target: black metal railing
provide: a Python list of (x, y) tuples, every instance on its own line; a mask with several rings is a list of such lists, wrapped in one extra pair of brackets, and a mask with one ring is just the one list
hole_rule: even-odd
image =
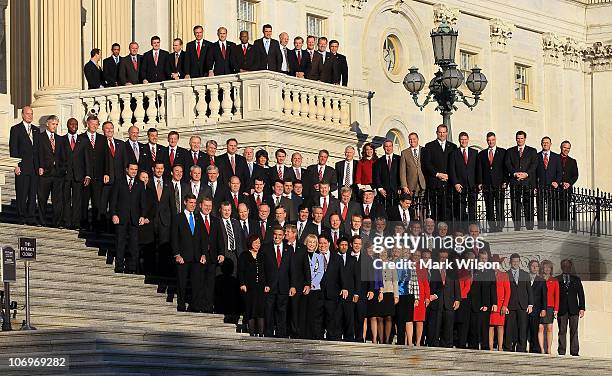
[[(510, 186), (506, 188), (483, 188), (460, 193), (453, 190), (427, 190), (413, 196), (412, 207), (418, 219), (432, 218), (437, 221), (445, 221), (452, 230), (457, 229), (467, 231), (469, 223), (477, 223), (483, 232), (498, 232), (507, 229), (545, 229), (585, 234), (592, 236), (612, 236), (612, 194), (599, 191), (580, 188), (559, 189)], [(394, 205), (396, 200), (387, 201), (387, 205)]]

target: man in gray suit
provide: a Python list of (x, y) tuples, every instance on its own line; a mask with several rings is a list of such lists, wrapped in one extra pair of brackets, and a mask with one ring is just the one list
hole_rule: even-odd
[(400, 185), (404, 193), (415, 195), (419, 195), (426, 187), (426, 181), (421, 166), (421, 157), (423, 149), (419, 144), (419, 136), (413, 132), (408, 135), (410, 147), (402, 151), (400, 162)]
[(138, 50), (139, 46), (137, 42), (131, 42), (129, 46), (130, 54), (122, 58), (119, 67), (119, 85), (126, 85), (139, 84), (140, 80), (139, 78), (142, 61), (142, 55), (138, 54)]

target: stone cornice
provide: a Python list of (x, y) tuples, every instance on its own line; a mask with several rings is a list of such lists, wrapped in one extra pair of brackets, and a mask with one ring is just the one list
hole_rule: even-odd
[(612, 44), (608, 43), (604, 44), (601, 42), (597, 42), (592, 45), (586, 48), (584, 54), (584, 60), (590, 63), (591, 69), (594, 71), (605, 71), (612, 70)]

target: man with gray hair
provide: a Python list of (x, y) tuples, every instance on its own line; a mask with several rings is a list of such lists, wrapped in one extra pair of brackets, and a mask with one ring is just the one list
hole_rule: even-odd
[[(216, 154), (218, 145), (216, 141), (211, 139), (211, 140), (206, 141), (205, 148), (205, 154), (203, 162), (203, 167), (202, 165), (203, 171), (207, 172), (209, 166), (217, 166), (217, 158)], [(208, 176), (204, 176), (204, 181), (208, 183), (207, 177)], [(223, 180), (222, 178), (219, 180)]]
[[(205, 162), (207, 158), (206, 154), (200, 150), (201, 146), (201, 137), (197, 135), (194, 135), (189, 138), (189, 149), (183, 161), (184, 165), (184, 168), (186, 172), (183, 177), (183, 181), (188, 182), (189, 180), (189, 172), (192, 166), (196, 165), (200, 167), (204, 172), (206, 167)], [(204, 179), (206, 180), (206, 176)]]
[(358, 161), (354, 159), (355, 153), (355, 147), (348, 145), (350, 146), (346, 146), (344, 154), (345, 155), (345, 159), (336, 163), (335, 168), (337, 173), (337, 177), (338, 187), (343, 187), (343, 186), (351, 188), (353, 197), (358, 197), (358, 186), (355, 182), (356, 178), (357, 165)]
[[(52, 115), (46, 119), (46, 131), (35, 134), (39, 141), (34, 141), (35, 149), (35, 164), (38, 168), (39, 181), (38, 188), (38, 198), (39, 220), (40, 224), (44, 226), (49, 225), (52, 227), (58, 227), (61, 220), (62, 208), (62, 190), (63, 178), (66, 172), (65, 162), (62, 157), (65, 155), (65, 145), (56, 133), (57, 127), (59, 123), (59, 117)], [(47, 223), (46, 217), (49, 194), (51, 194), (53, 217), (51, 223)]]
[(139, 164), (140, 168), (140, 159), (142, 151), (146, 145), (139, 142), (139, 128), (133, 125), (128, 128), (128, 139), (125, 143), (125, 153), (126, 163), (134, 163)]
[(33, 109), (29, 106), (24, 106), (21, 112), (22, 122), (11, 127), (10, 132), (9, 143), (10, 157), (20, 160), (14, 168), (15, 180), (15, 186), (18, 218), (22, 223), (35, 224), (36, 221), (34, 217), (35, 213), (38, 181), (38, 171), (35, 171), (34, 155), (35, 135), (41, 132), (39, 128), (32, 124), (33, 118)]
[(218, 166), (209, 165), (206, 170), (208, 184), (210, 191), (209, 196), (213, 198), (213, 211), (212, 216), (219, 216), (219, 209), (222, 203), (228, 195), (228, 187), (221, 181)]
[[(197, 165), (194, 165), (190, 167), (189, 175), (191, 178), (189, 182), (189, 186), (186, 192), (191, 193), (196, 197), (196, 202), (201, 202), (204, 197), (212, 197), (212, 195), (210, 187), (204, 183), (202, 183), (202, 171), (201, 167)], [(196, 208), (196, 212), (200, 209)]]

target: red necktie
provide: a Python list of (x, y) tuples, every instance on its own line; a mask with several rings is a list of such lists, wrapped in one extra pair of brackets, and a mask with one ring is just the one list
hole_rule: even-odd
[(320, 166), (319, 169), (319, 173), (318, 178), (319, 176), (319, 181), (322, 181), (323, 177), (323, 166)]
[(151, 149), (151, 153), (152, 161), (155, 162), (156, 160), (156, 147), (154, 147)]
[(198, 160), (198, 156), (197, 158), (198, 153), (194, 152), (193, 155), (193, 159), (194, 165), (197, 165)]
[(173, 167), (174, 163), (175, 156), (174, 153), (174, 148), (171, 148), (170, 154), (169, 157), (170, 161), (170, 165), (172, 165)]
[(333, 239), (334, 245), (337, 246), (338, 236), (336, 232), (334, 230)]
[(129, 190), (131, 191), (133, 186), (133, 178), (130, 178), (128, 185)]
[(263, 240), (265, 237), (266, 230), (265, 226), (264, 221), (261, 221), (260, 229), (262, 237)]
[(494, 157), (493, 150), (494, 149), (489, 149), (488, 158), (490, 167), (491, 165), (492, 167)]
[(523, 154), (523, 148), (521, 147), (519, 147), (519, 158), (522, 158)]
[(261, 200), (261, 196), (259, 195), (257, 195), (256, 200), (256, 204), (258, 208), (260, 206), (262, 202)]
[(301, 50), (298, 50), (298, 55), (297, 57), (298, 61), (298, 65), (301, 65)]
[(214, 166), (215, 164), (214, 157), (210, 156), (210, 165)]
[(463, 157), (465, 165), (469, 164), (468, 163), (467, 149), (465, 147), (463, 150)]
[(234, 198), (234, 203), (236, 207), (237, 208), (239, 204), (237, 194), (235, 193), (233, 194)]
[(544, 166), (545, 171), (546, 170), (548, 165), (549, 160), (548, 157), (548, 153), (545, 153), (543, 162)]
[(52, 152), (55, 153), (55, 145), (56, 147), (55, 142), (54, 135), (55, 134), (51, 133), (50, 138), (50, 145), (51, 143)]
[(226, 52), (225, 43), (222, 43), (221, 48), (221, 52), (224, 60), (226, 57)]
[(208, 234), (209, 232), (210, 234), (210, 223), (208, 219), (208, 216), (205, 216), (205, 226)]
[(138, 69), (137, 57), (135, 56), (133, 56), (132, 59), (132, 61), (134, 69), (135, 70), (137, 71)]
[(365, 216), (369, 216), (370, 211), (369, 208), (369, 204), (366, 204), (366, 207), (364, 212)]
[(326, 214), (326, 212), (328, 208), (327, 202), (327, 198), (325, 197), (323, 197), (323, 207), (322, 205), (323, 212), (323, 216), (327, 215)]
[(115, 155), (115, 148), (114, 143), (111, 138), (111, 140), (109, 140), (109, 147), (111, 154), (114, 159)]
[(200, 52), (201, 50), (200, 41), (198, 41), (196, 42), (197, 48), (196, 46), (197, 54), (198, 60), (200, 57)]
[(391, 171), (392, 161), (391, 157), (389, 157), (387, 158), (388, 166), (389, 171)]
[(73, 135), (71, 138), (70, 136), (70, 142), (71, 150), (74, 150), (75, 146), (75, 139)]
[(95, 148), (95, 134), (91, 134), (90, 141), (90, 142), (92, 146), (92, 148)]
[(348, 209), (348, 205), (346, 204), (344, 204), (344, 207), (342, 211), (342, 220), (345, 221), (346, 221), (346, 218)]
[(246, 45), (243, 45), (243, 57), (247, 56), (246, 55), (247, 49)]
[(283, 180), (283, 169), (280, 165), (278, 168), (278, 176), (280, 180)]
[(277, 265), (279, 269), (280, 267), (282, 257), (279, 244), (278, 246), (277, 244), (276, 249), (276, 253)]

